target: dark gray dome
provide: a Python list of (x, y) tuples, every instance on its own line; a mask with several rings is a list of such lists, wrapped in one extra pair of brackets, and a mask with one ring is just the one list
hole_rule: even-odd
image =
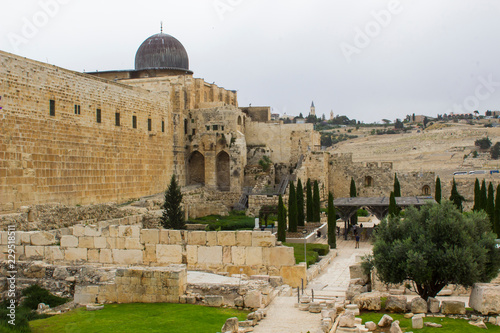
[(154, 69), (168, 69), (189, 71), (189, 62), (187, 53), (184, 47), (177, 39), (170, 35), (162, 33), (158, 33), (150, 37), (143, 42), (136, 53), (135, 64), (135, 70)]

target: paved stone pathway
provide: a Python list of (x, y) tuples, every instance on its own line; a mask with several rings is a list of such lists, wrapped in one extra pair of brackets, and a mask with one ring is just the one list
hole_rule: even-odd
[[(355, 241), (346, 241), (338, 239), (337, 244), (338, 255), (322, 273), (307, 286), (306, 293), (311, 296), (311, 289), (313, 289), (315, 294), (315, 299), (327, 296), (330, 300), (335, 297), (340, 300), (345, 299), (345, 292), (349, 284), (349, 266), (356, 262), (356, 257), (371, 253), (371, 244), (364, 242), (360, 242), (360, 249), (355, 249)], [(298, 310), (295, 306), (297, 302), (297, 296), (295, 292), (293, 297), (277, 297), (267, 309), (267, 317), (258, 324), (254, 329), (254, 333), (305, 333), (309, 331), (313, 332), (320, 328), (320, 315)]]

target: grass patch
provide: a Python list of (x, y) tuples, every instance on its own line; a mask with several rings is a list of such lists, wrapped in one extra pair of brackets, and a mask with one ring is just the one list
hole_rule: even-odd
[[(405, 319), (403, 314), (387, 313), (389, 315), (395, 320), (399, 320), (401, 329), (404, 331), (423, 332), (437, 332), (441, 333), (452, 332), (459, 332), (463, 333), (474, 332), (483, 332), (483, 329), (470, 325), (467, 320), (462, 319), (458, 319), (431, 317), (424, 318), (424, 322), (431, 322), (440, 324), (444, 327), (440, 328), (425, 327), (421, 329), (413, 329), (411, 326), (411, 319)], [(360, 316), (363, 324), (369, 321), (372, 321), (376, 323), (381, 319), (384, 313), (378, 312), (362, 312)], [(488, 332), (500, 332), (500, 327), (489, 324), (486, 324), (488, 328)], [(389, 332), (390, 328), (386, 328), (383, 330), (379, 329), (374, 332)]]
[(227, 216), (215, 215), (211, 215), (190, 220), (188, 223), (203, 224), (207, 225), (206, 229), (212, 231), (219, 230), (253, 230), (255, 225), (254, 218), (245, 216), (245, 212), (233, 211)]
[(36, 320), (29, 323), (33, 333), (84, 332), (159, 332), (180, 333), (189, 332), (210, 333), (219, 332), (227, 319), (235, 316), (244, 321), (248, 312), (225, 308), (214, 308), (197, 305), (160, 303), (145, 304), (141, 303), (105, 305), (104, 310), (94, 311), (88, 311), (84, 308), (79, 308), (64, 314), (41, 320)]
[[(325, 244), (307, 244), (306, 252), (307, 260), (307, 265), (308, 267), (313, 264), (319, 261), (319, 256), (326, 255), (329, 251), (329, 246)], [(295, 248), (294, 249), (294, 253), (295, 259), (297, 264), (304, 261), (304, 243), (283, 243), (283, 245)]]

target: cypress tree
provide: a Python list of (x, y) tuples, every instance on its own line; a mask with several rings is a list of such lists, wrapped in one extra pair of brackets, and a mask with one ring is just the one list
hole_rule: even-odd
[(328, 220), (327, 219), (328, 227), (328, 243), (331, 249), (332, 248), (336, 248), (336, 215), (335, 208), (333, 202), (333, 196), (331, 192), (330, 191), (328, 198), (327, 216)]
[(494, 197), (494, 190), (493, 185), (490, 181), (488, 188), (487, 202), (487, 206), (486, 211), (490, 219), (490, 221), (492, 226), (492, 230), (494, 230), (494, 212), (495, 208), (494, 203), (495, 198)]
[(288, 210), (289, 217), (288, 221), (289, 223), (288, 230), (291, 232), (297, 232), (297, 201), (295, 189), (293, 182), (290, 182), (289, 201), (289, 212)]
[(298, 182), (296, 194), (297, 198), (297, 212), (298, 210), (297, 217), (297, 225), (300, 226), (304, 226), (305, 224), (304, 200), (303, 186), (299, 177)]
[(185, 229), (184, 213), (181, 207), (182, 199), (182, 195), (181, 190), (176, 181), (175, 175), (172, 175), (170, 184), (168, 188), (165, 192), (165, 201), (163, 205), (163, 212), (161, 220), (161, 223), (164, 228), (171, 229)]
[(308, 179), (306, 185), (306, 212), (307, 222), (312, 222), (313, 220), (313, 200), (312, 189), (310, 179)]
[[(350, 191), (350, 197), (357, 197), (357, 193), (356, 186), (355, 182), (353, 178), (351, 178)], [(351, 225), (356, 225), (358, 220), (357, 217), (357, 211), (351, 218)]]
[(477, 177), (475, 181), (474, 192), (474, 202), (473, 211), (477, 211), (481, 210), (481, 202), (480, 204), (481, 198), (481, 191), (480, 184), (478, 179)]
[(500, 238), (500, 183), (497, 187), (496, 192), (496, 196), (494, 212), (495, 212), (494, 217), (494, 232), (496, 232), (497, 236), (497, 238)]
[(457, 187), (455, 179), (453, 177), (453, 182), (450, 199), (461, 212), (463, 210), (462, 203), (465, 200), (463, 196), (460, 195), (457, 189)]
[(281, 194), (279, 197), (278, 210), (278, 223), (277, 240), (283, 242), (287, 241), (286, 240), (286, 213)]
[(438, 176), (436, 180), (435, 189), (435, 198), (436, 202), (440, 204), (441, 202), (442, 195), (441, 190), (441, 182), (439, 176)]
[(316, 222), (320, 222), (320, 215), (321, 211), (320, 206), (320, 201), (319, 186), (317, 181), (314, 182), (313, 193), (313, 221)]
[(487, 189), (485, 180), (483, 179), (481, 186), (480, 199), (481, 204), (480, 209), (483, 209), (485, 212), (487, 209)]
[(397, 197), (401, 197), (401, 189), (399, 181), (396, 173), (395, 172), (394, 183), (394, 196)]
[(391, 216), (397, 216), (399, 213), (395, 198), (394, 192), (391, 192), (390, 194), (390, 198), (388, 211), (388, 215)]
[(353, 178), (351, 178), (350, 191), (350, 197), (357, 197), (357, 193), (356, 186), (355, 182)]

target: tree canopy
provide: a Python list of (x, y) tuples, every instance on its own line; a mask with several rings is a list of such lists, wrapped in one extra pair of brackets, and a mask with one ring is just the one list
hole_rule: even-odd
[(313, 222), (320, 222), (320, 215), (321, 211), (320, 204), (320, 199), (319, 186), (317, 181), (315, 179), (313, 187)]
[(446, 284), (459, 284), (467, 287), (477, 282), (488, 282), (498, 275), (498, 270), (500, 266), (500, 249), (495, 248), (495, 239), (487, 215), (483, 212), (461, 213), (454, 204), (449, 201), (444, 201), (440, 204), (428, 203), (418, 210), (412, 206), (405, 211), (405, 217), (391, 216), (381, 222), (375, 235), (373, 254), (373, 263), (379, 277), (385, 283), (402, 283), (406, 280), (412, 281), (416, 292), (423, 298), (434, 297)]
[(289, 197), (288, 224), (288, 230), (291, 232), (296, 232), (297, 230), (297, 217), (298, 213), (297, 208), (297, 201), (295, 187), (292, 181), (290, 183)]
[(336, 213), (335, 208), (333, 202), (333, 195), (330, 191), (328, 198), (327, 212), (328, 234), (328, 243), (330, 247), (331, 248), (336, 248)]
[(304, 226), (305, 224), (304, 199), (304, 195), (302, 183), (300, 178), (299, 177), (296, 191), (297, 203), (297, 225), (300, 226)]
[(283, 242), (287, 241), (286, 240), (286, 211), (285, 207), (283, 203), (282, 197), (283, 196), (279, 195), (278, 212), (278, 223), (277, 240)]
[(441, 183), (439, 175), (436, 180), (435, 187), (435, 199), (437, 203), (441, 203), (442, 196)]
[(161, 220), (161, 223), (164, 228), (173, 229), (185, 229), (184, 213), (181, 207), (182, 199), (182, 195), (181, 190), (177, 183), (175, 175), (172, 175), (169, 187), (168, 188), (165, 193), (165, 201), (163, 205), (163, 212)]
[(308, 179), (306, 185), (306, 219), (309, 223), (313, 221), (313, 201), (312, 188), (310, 179)]

